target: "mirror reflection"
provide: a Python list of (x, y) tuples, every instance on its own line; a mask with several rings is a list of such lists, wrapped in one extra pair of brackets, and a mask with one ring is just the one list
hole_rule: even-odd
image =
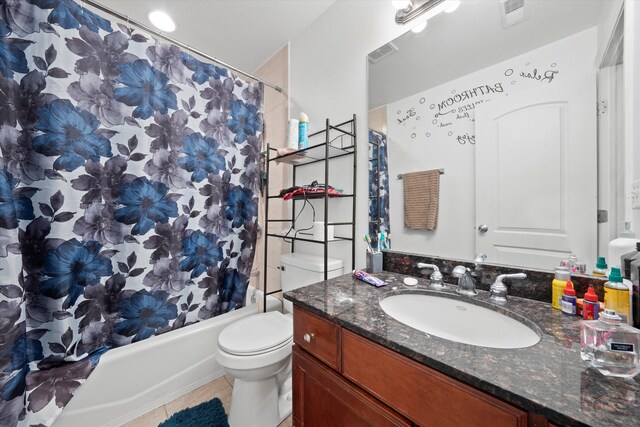
[[(487, 262), (550, 270), (574, 254), (591, 273), (598, 255), (606, 256), (609, 241), (630, 234), (631, 206), (625, 195), (630, 193), (632, 170), (630, 147), (625, 147), (623, 131), (624, 80), (623, 17), (621, 2), (597, 0), (527, 0), (518, 3), (495, 0), (464, 0), (454, 13), (441, 13), (430, 18), (422, 32), (410, 31), (369, 54), (370, 203), (370, 233), (379, 227), (392, 235), (393, 250), (469, 260), (479, 253), (487, 254)], [(380, 163), (375, 141), (384, 141), (386, 158)], [(388, 200), (387, 211), (378, 196), (381, 191)], [(430, 220), (414, 221), (427, 215)]]

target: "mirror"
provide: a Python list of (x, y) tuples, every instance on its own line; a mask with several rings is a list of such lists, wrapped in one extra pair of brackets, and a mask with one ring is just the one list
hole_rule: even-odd
[[(387, 222), (394, 250), (471, 261), (477, 253), (485, 253), (489, 263), (550, 270), (574, 253), (591, 273), (598, 255), (606, 256), (609, 241), (621, 235), (621, 228), (631, 223), (631, 208), (624, 195), (631, 193), (632, 160), (623, 138), (623, 14), (621, 1), (599, 0), (466, 0), (452, 13), (441, 13), (429, 18), (427, 28), (418, 34), (410, 31), (369, 54), (369, 120), (370, 140), (385, 140), (387, 168), (377, 167), (370, 186), (370, 196), (378, 205), (370, 210), (370, 232), (375, 231), (376, 222)], [(404, 214), (420, 207), (404, 201), (406, 196), (432, 191), (400, 178), (406, 173), (440, 169), (437, 223), (433, 230), (407, 228)], [(375, 218), (383, 203), (374, 197), (379, 189), (389, 199), (386, 219)], [(599, 209), (608, 213), (608, 222), (599, 222)]]

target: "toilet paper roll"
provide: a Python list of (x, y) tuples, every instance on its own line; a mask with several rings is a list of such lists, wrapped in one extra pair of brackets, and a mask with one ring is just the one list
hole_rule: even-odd
[[(320, 221), (321, 222), (314, 222), (313, 229), (313, 236), (314, 240), (318, 240), (323, 241), (324, 239), (324, 222)], [(334, 237), (334, 226), (329, 224), (327, 232), (328, 235), (327, 240), (332, 240)]]

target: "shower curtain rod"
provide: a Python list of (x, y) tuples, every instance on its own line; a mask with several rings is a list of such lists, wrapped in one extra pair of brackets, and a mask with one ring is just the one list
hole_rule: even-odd
[(283, 93), (283, 89), (276, 85), (267, 82), (251, 74), (241, 70), (214, 57), (196, 49), (187, 44), (165, 35), (161, 32), (155, 30), (145, 25), (101, 4), (91, 0), (80, 0), (81, 5), (86, 4), (126, 22), (127, 24), (131, 24), (145, 31), (198, 55), (206, 59), (216, 63), (239, 73), (245, 76), (262, 83), (278, 92)]

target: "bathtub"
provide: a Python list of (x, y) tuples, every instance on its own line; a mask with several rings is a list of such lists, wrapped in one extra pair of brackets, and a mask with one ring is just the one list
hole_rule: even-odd
[[(223, 370), (213, 356), (219, 334), (225, 326), (236, 320), (258, 312), (260, 307), (256, 301), (262, 302), (262, 292), (250, 286), (248, 290), (246, 306), (238, 310), (139, 342), (111, 350), (104, 354), (91, 376), (79, 389), (54, 423), (52, 427), (104, 427), (119, 426), (183, 395), (223, 375)], [(267, 303), (269, 310), (281, 309), (281, 300), (270, 297)]]

